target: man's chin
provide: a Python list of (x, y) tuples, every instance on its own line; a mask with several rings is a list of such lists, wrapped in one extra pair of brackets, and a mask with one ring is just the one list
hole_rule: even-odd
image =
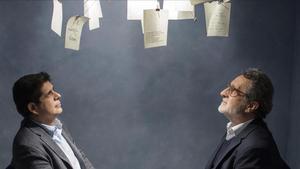
[(61, 114), (63, 111), (62, 107), (61, 109), (60, 107), (59, 110), (58, 109), (57, 114)]
[(222, 114), (224, 114), (224, 111), (225, 113), (223, 106), (222, 108), (222, 104), (218, 107), (218, 111)]

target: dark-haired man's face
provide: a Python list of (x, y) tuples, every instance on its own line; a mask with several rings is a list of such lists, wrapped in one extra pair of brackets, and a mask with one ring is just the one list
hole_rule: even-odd
[(60, 100), (61, 96), (58, 92), (54, 91), (52, 83), (48, 81), (44, 83), (41, 89), (42, 94), (39, 100), (40, 100), (40, 103), (36, 104), (36, 111), (38, 115), (38, 118), (41, 119), (47, 120), (48, 119), (52, 119), (56, 118), (56, 116), (62, 113), (63, 109), (62, 109)]
[(245, 95), (250, 87), (251, 83), (252, 82), (241, 75), (237, 77), (230, 83), (230, 87), (225, 88), (220, 94), (222, 98), (222, 102), (218, 108), (219, 112), (224, 113), (224, 115), (230, 119), (240, 115), (242, 113), (244, 113), (247, 106), (247, 100)]

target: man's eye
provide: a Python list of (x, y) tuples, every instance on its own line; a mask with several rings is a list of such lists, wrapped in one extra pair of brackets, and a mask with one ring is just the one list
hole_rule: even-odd
[(53, 95), (53, 91), (48, 92), (48, 95), (46, 96), (50, 96)]

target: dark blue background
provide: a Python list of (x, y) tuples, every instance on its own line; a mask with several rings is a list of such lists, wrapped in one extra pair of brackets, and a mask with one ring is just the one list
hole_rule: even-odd
[[(300, 168), (299, 112), (297, 108), (300, 98), (300, 78), (296, 75), (299, 71), (300, 37), (300, 28), (299, 17), (300, 4), (294, 0), (232, 0), (230, 34), (229, 38), (215, 37), (206, 37), (203, 5), (197, 6), (198, 23), (191, 20), (169, 21), (168, 46), (158, 48), (144, 49), (140, 21), (126, 21), (126, 0), (101, 1), (102, 9), (104, 17), (101, 21), (101, 28), (90, 32), (85, 24), (82, 34), (80, 51), (73, 51), (64, 48), (64, 38), (59, 37), (50, 30), (52, 11), (52, 0), (0, 0), (0, 105), (1, 109), (0, 128), (0, 168), (4, 168), (10, 161), (12, 140), (18, 128), (21, 117), (17, 113), (12, 99), (11, 88), (15, 80), (25, 74), (46, 71), (52, 75), (56, 90), (61, 93), (64, 111), (61, 118), (69, 128), (78, 144), (86, 153), (97, 169), (202, 169), (223, 134), (227, 120), (217, 110), (220, 100), (219, 93), (233, 77), (248, 67), (257, 67), (263, 69), (272, 78), (275, 88), (274, 109), (267, 119), (282, 155), (294, 169)], [(83, 15), (83, 0), (64, 0), (64, 14), (63, 29), (69, 16)]]

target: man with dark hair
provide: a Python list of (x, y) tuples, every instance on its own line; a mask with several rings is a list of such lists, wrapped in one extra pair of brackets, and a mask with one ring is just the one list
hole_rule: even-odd
[(69, 132), (63, 127), (61, 121), (56, 117), (63, 112), (60, 101), (61, 95), (55, 91), (51, 82), (50, 77), (47, 73), (41, 71), (41, 73), (25, 75), (16, 81), (13, 87), (13, 98), (19, 113), (24, 117), (19, 130), (14, 139), (13, 146), (13, 156), (11, 164), (8, 168), (23, 169), (95, 169), (81, 150), (77, 148)]
[(218, 109), (218, 111), (226, 116), (230, 122), (227, 125), (227, 132), (223, 137), (221, 142), (218, 146), (205, 168), (206, 169), (290, 169), (281, 157), (272, 135), (263, 119), (265, 118), (272, 108), (273, 88), (272, 82), (266, 74), (257, 69), (250, 69), (235, 78), (220, 94), (222, 98), (222, 101)]

